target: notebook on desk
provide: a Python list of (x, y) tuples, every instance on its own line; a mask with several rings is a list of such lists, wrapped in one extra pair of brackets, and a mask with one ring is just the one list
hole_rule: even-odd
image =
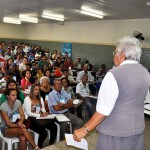
[(63, 114), (58, 114), (57, 113), (56, 118), (59, 122), (69, 122), (71, 120), (68, 118)]
[(56, 116), (56, 114), (50, 114), (45, 117), (36, 117), (36, 119), (54, 119)]

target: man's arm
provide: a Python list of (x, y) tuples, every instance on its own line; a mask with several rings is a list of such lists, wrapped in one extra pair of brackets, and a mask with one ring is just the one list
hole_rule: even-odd
[(69, 99), (66, 104), (65, 104), (58, 102), (57, 105), (53, 105), (54, 110), (57, 111), (63, 110), (67, 108), (73, 107), (73, 100), (71, 99)]
[(95, 112), (91, 119), (85, 124), (87, 125), (85, 125), (81, 128), (77, 130), (75, 130), (73, 136), (74, 140), (78, 141), (79, 143), (83, 137), (90, 131), (93, 129), (104, 120), (107, 116), (104, 115), (97, 112)]
[(78, 93), (76, 93), (76, 95), (78, 99), (83, 99), (81, 100), (86, 101), (87, 99), (87, 98), (82, 96)]

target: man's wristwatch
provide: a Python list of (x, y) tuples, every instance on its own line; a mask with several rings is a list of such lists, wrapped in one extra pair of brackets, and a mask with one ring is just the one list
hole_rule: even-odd
[(84, 131), (86, 131), (87, 134), (89, 131), (90, 130), (86, 127), (86, 123), (83, 127)]

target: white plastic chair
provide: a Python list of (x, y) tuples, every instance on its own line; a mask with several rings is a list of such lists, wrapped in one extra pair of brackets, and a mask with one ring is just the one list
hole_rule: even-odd
[[(57, 127), (57, 133), (55, 143), (56, 141), (56, 143), (60, 141), (60, 125), (59, 124), (55, 122), (55, 123)], [(39, 134), (30, 129), (28, 129), (30, 132), (34, 134), (34, 141), (37, 146), (38, 144)], [(48, 139), (50, 139), (50, 130), (47, 129), (48, 135)]]
[(6, 142), (8, 146), (8, 150), (12, 150), (13, 144), (15, 144), (15, 149), (17, 149), (17, 144), (19, 141), (19, 139), (17, 137), (11, 138), (4, 137), (1, 132), (0, 130), (0, 137), (2, 140), (2, 150), (5, 150), (5, 144)]

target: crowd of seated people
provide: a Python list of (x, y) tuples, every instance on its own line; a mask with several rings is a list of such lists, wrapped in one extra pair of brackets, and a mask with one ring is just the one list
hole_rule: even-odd
[[(28, 44), (20, 43), (14, 43), (14, 42), (6, 44), (3, 40), (0, 45), (0, 93), (3, 93), (0, 99), (0, 103), (2, 107), (4, 102), (8, 101), (8, 89), (15, 89), (13, 92), (17, 91), (16, 100), (18, 110), (23, 105), (26, 117), (30, 118), (30, 128), (36, 132), (40, 135), (38, 143), (38, 147), (33, 143), (31, 137), (25, 137), (28, 142), (34, 147), (38, 149), (43, 147), (43, 143), (47, 135), (47, 129), (50, 130), (51, 136), (49, 144), (53, 144), (55, 140), (57, 129), (54, 123), (57, 119), (39, 120), (36, 119), (37, 116), (43, 117), (51, 113), (63, 114), (69, 118), (72, 125), (72, 129), (74, 130), (83, 126), (82, 113), (82, 108), (85, 104), (90, 119), (93, 113), (92, 105), (88, 97), (95, 90), (94, 83), (94, 78), (92, 75), (93, 67), (87, 59), (84, 64), (79, 56), (74, 63), (71, 57), (69, 57), (67, 51), (64, 56), (56, 50), (52, 53), (47, 50), (45, 51), (39, 46), (35, 44), (31, 46), (27, 43)], [(67, 132), (67, 124), (63, 122), (64, 123), (60, 123), (60, 140), (64, 140), (64, 133)], [(73, 101), (76, 98), (82, 99), (83, 103), (76, 109), (76, 115)], [(7, 123), (6, 122), (5, 116), (2, 111), (2, 117), (4, 121), (7, 126), (10, 127), (14, 126), (15, 122)], [(14, 134), (14, 136), (21, 136), (25, 133), (21, 133), (19, 134)], [(73, 69), (76, 71), (76, 77), (74, 77)], [(4, 136), (8, 136), (9, 138), (9, 134), (4, 134)], [(27, 89), (31, 92), (26, 93)], [(21, 103), (17, 103), (19, 99)], [(37, 114), (36, 110), (40, 110)], [(1, 110), (4, 111), (2, 108), (1, 106)], [(22, 114), (22, 109), (20, 113)]]

